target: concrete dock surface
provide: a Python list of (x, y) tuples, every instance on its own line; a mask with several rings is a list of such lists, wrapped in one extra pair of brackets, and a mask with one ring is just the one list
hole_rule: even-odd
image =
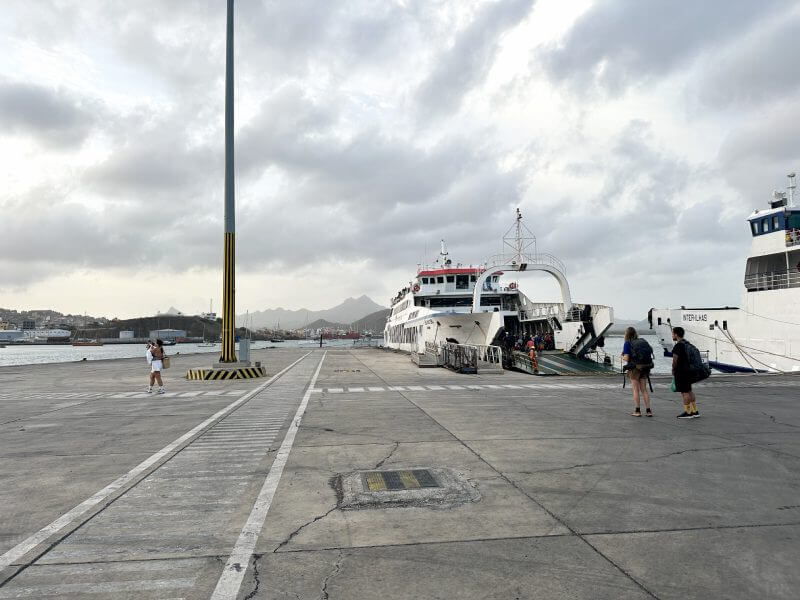
[[(696, 388), (701, 419), (676, 420), (683, 407), (664, 379), (655, 380), (654, 418), (631, 418), (631, 394), (618, 377), (536, 377), (508, 372), (498, 375), (461, 375), (442, 369), (417, 369), (406, 355), (375, 349), (284, 349), (256, 351), (270, 379), (200, 382), (180, 378), (188, 367), (204, 366), (207, 356), (176, 356), (165, 375), (167, 395), (145, 394), (147, 367), (144, 359), (0, 367), (0, 598), (219, 599), (448, 599), (799, 598), (800, 586), (800, 376), (714, 376)], [(446, 469), (472, 494), (452, 503), (424, 503), (426, 471), (442, 486)], [(342, 476), (348, 476), (379, 502), (347, 507)], [(404, 501), (379, 503), (392, 494)], [(409, 490), (388, 490), (399, 481)]]

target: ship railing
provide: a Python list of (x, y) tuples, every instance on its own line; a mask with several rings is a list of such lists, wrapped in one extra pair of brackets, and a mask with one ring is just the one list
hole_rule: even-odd
[(562, 321), (564, 320), (564, 313), (563, 306), (555, 303), (526, 303), (524, 309), (520, 310), (520, 317), (523, 321), (528, 320), (553, 318), (554, 317)]
[(487, 345), (455, 344), (447, 342), (440, 346), (443, 365), (462, 373), (473, 373), (502, 370), (502, 350), (499, 346)]
[(784, 270), (780, 271), (776, 271), (746, 275), (744, 281), (745, 286), (748, 291), (760, 291), (780, 289), (784, 289), (800, 287), (800, 271), (794, 270)]
[[(573, 303), (570, 311), (566, 315), (566, 321), (578, 321), (582, 320), (582, 313), (586, 306), (585, 304), (577, 304)], [(590, 311), (590, 316), (593, 318), (602, 311), (608, 308), (606, 305), (592, 304)]]
[(374, 347), (383, 347), (384, 343), (384, 337), (363, 337), (358, 339), (353, 340), (353, 347), (359, 348)]
[(786, 242), (786, 247), (792, 247), (800, 245), (800, 228), (792, 228), (786, 230), (785, 238)]
[(536, 253), (519, 255), (503, 253), (492, 256), (486, 262), (487, 268), (498, 266), (511, 265), (515, 263), (519, 264), (521, 262), (532, 264), (541, 264), (553, 267), (566, 275), (566, 267), (564, 263), (555, 256), (549, 253), (538, 252)]
[(441, 345), (442, 357), (444, 365), (461, 373), (477, 373), (478, 363), (477, 359), (478, 355), (477, 348), (473, 346), (451, 343), (448, 342)]
[(606, 352), (603, 348), (596, 347), (583, 356), (600, 364), (609, 366), (615, 369), (621, 369), (622, 366), (621, 357), (612, 355)]

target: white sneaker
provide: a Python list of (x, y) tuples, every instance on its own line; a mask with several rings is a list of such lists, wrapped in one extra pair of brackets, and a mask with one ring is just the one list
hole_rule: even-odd
[(162, 387), (163, 388), (159, 388), (158, 393), (159, 394), (165, 394), (166, 392), (164, 388)]
[(148, 386), (147, 389), (147, 393), (152, 393), (152, 386)]

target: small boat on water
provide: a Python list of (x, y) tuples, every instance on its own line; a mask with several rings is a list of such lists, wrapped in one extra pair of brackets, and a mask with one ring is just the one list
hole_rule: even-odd
[(213, 347), (217, 345), (214, 342), (206, 340), (206, 328), (204, 324), (203, 331), (203, 342), (199, 344), (198, 343), (198, 347)]
[(707, 307), (653, 308), (648, 315), (649, 325), (657, 334), (666, 356), (671, 356), (674, 344), (671, 333), (674, 326), (684, 327), (686, 338), (702, 352), (707, 352), (710, 367), (723, 372), (800, 372), (800, 207), (794, 206), (795, 174), (791, 173), (786, 192), (775, 192), (766, 209), (756, 210), (747, 217), (752, 240), (744, 271), (741, 303), (740, 307)]
[(76, 340), (72, 341), (72, 346), (80, 347), (85, 346), (103, 346), (104, 344), (103, 342), (96, 339), (92, 340)]
[(286, 341), (283, 339), (277, 338), (275, 339), (270, 339), (269, 341), (272, 343), (282, 343)]

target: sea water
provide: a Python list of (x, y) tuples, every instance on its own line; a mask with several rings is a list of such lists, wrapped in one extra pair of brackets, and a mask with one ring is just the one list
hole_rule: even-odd
[[(143, 344), (109, 344), (102, 346), (38, 345), (10, 345), (0, 349), (0, 366), (52, 363), (75, 362), (85, 360), (100, 360), (144, 357), (146, 350)], [(288, 340), (280, 343), (257, 341), (251, 342), (251, 350), (292, 347), (311, 348), (319, 347), (319, 340)], [(664, 357), (662, 349), (655, 335), (643, 335), (653, 348), (655, 357), (653, 373), (671, 373), (671, 358)], [(206, 353), (220, 353), (220, 344), (210, 347), (189, 343), (183, 343), (172, 346), (164, 347), (167, 355)], [(624, 340), (621, 336), (606, 337), (604, 351), (614, 357), (614, 363), (618, 364)], [(324, 340), (323, 347), (353, 347), (354, 341), (349, 340)]]
[[(653, 373), (666, 374), (671, 373), (672, 359), (664, 356), (663, 350), (657, 337), (655, 334), (646, 334), (639, 337), (648, 341), (653, 349), (654, 359), (654, 364)], [(620, 357), (624, 341), (622, 336), (605, 337), (605, 346), (603, 349), (606, 353), (614, 358), (614, 365), (620, 364)]]
[[(144, 344), (107, 344), (103, 346), (41, 345), (8, 345), (4, 348), (0, 348), (0, 366), (87, 361), (145, 357), (146, 349)], [(182, 343), (174, 346), (166, 346), (165, 351), (168, 356), (202, 353), (220, 354), (220, 344), (210, 347), (192, 343)], [(312, 348), (319, 347), (319, 340), (286, 340), (285, 342), (275, 343), (260, 341), (251, 341), (251, 351), (260, 349), (290, 347)], [(353, 346), (353, 340), (323, 340), (323, 347), (344, 347)]]

